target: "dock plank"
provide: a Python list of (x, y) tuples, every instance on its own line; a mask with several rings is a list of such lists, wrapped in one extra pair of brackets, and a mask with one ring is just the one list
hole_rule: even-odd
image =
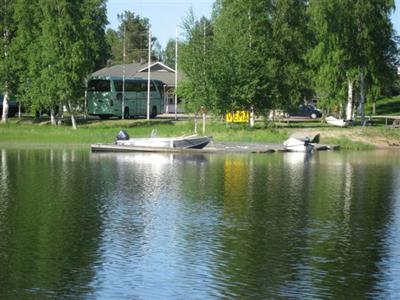
[[(171, 148), (142, 147), (124, 146), (113, 144), (91, 144), (91, 152), (138, 152), (161, 153), (236, 153), (263, 153), (286, 152), (287, 150), (280, 144), (263, 144), (245, 143), (223, 142), (215, 143), (215, 142), (202, 149), (193, 149)], [(314, 144), (315, 149), (316, 151), (333, 150), (338, 150), (340, 146), (336, 145), (318, 144)]]

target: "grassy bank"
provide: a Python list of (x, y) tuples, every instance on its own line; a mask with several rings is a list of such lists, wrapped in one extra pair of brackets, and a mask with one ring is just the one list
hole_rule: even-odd
[[(27, 119), (20, 121), (13, 119), (8, 123), (0, 126), (0, 143), (38, 143), (61, 144), (87, 144), (108, 142), (112, 142), (119, 130), (123, 129), (128, 132), (131, 137), (148, 137), (154, 129), (159, 137), (190, 135), (194, 133), (194, 123), (190, 120), (177, 121), (164, 119), (147, 121), (147, 120), (113, 120), (101, 121), (97, 120), (83, 121), (82, 119), (76, 131), (66, 124), (59, 126), (52, 126), (47, 123), (49, 122), (35, 123)], [(287, 129), (276, 129), (266, 130), (259, 126), (253, 129), (249, 129), (245, 126), (239, 126), (229, 129), (222, 122), (207, 122), (206, 134), (213, 136), (216, 140), (225, 141), (257, 142), (274, 143), (280, 143), (287, 137)], [(200, 123), (197, 131), (201, 131)]]
[[(29, 117), (21, 120), (11, 119), (9, 123), (0, 125), (0, 143), (15, 144), (37, 144), (58, 145), (62, 144), (87, 145), (94, 143), (106, 143), (113, 142), (118, 131), (122, 129), (126, 130), (131, 137), (149, 137), (153, 129), (157, 131), (157, 136), (178, 136), (194, 134), (194, 120), (183, 120), (177, 121), (169, 119), (157, 119), (150, 121), (141, 119), (137, 120), (109, 120), (105, 121), (95, 120), (80, 120), (77, 130), (73, 130), (68, 124), (57, 126), (51, 126), (48, 121), (36, 123)], [(207, 121), (206, 134), (213, 136), (215, 141), (225, 141), (267, 143), (281, 143), (293, 133), (298, 131), (321, 134), (321, 143), (339, 144), (342, 149), (362, 150), (387, 147), (400, 145), (400, 129), (391, 129), (383, 126), (342, 128), (330, 127), (320, 122), (301, 122), (283, 123), (278, 126), (269, 126), (261, 122), (257, 123), (255, 128), (251, 129), (244, 125), (237, 125), (228, 129), (224, 123), (217, 121)], [(198, 131), (201, 132), (201, 123), (198, 123)]]

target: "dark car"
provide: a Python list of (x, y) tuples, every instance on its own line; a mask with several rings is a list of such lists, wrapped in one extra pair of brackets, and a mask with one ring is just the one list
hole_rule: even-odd
[(290, 117), (301, 117), (314, 119), (319, 118), (323, 115), (322, 114), (320, 110), (311, 105), (300, 105), (298, 111), (295, 112), (290, 114)]
[[(15, 101), (9, 100), (8, 102), (9, 108), (8, 113), (8, 117), (13, 117), (17, 114), (18, 110), (18, 103)], [(3, 111), (3, 96), (0, 95), (0, 119)]]

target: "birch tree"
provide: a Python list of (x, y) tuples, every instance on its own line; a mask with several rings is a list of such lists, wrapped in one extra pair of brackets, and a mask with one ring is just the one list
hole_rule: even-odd
[(3, 95), (3, 109), (1, 121), (2, 123), (6, 123), (8, 121), (9, 101), (9, 97), (11, 89), (12, 79), (12, 56), (10, 56), (10, 47), (13, 36), (12, 19), (12, 8), (13, 0), (1, 0), (0, 4), (0, 8), (1, 20), (0, 27), (2, 35), (0, 43), (0, 91)]
[[(309, 54), (310, 63), (314, 66), (315, 74), (314, 81), (317, 92), (327, 97), (345, 98), (347, 88), (346, 119), (353, 119), (354, 98), (357, 94), (362, 120), (364, 122), (364, 105), (366, 91), (371, 88), (375, 88), (389, 78), (392, 78), (395, 70), (394, 65), (397, 50), (393, 37), (393, 29), (390, 20), (390, 15), (394, 7), (394, 2), (390, 0), (365, 1), (343, 0), (339, 1), (319, 0), (310, 1), (309, 10), (311, 21), (310, 26), (315, 36), (315, 45)], [(355, 93), (357, 87), (361, 88), (359, 93)]]
[(398, 53), (395, 40), (393, 26), (391, 22), (390, 17), (394, 10), (395, 5), (393, 0), (367, 1), (358, 0), (354, 2), (354, 13), (353, 18), (357, 32), (355, 43), (357, 45), (358, 53), (360, 99), (359, 100), (359, 110), (362, 124), (364, 124), (365, 118), (365, 105), (367, 90), (375, 90), (379, 87), (384, 87), (388, 82), (393, 83), (396, 77), (396, 59)]
[(35, 112), (36, 107), (32, 104), (34, 99), (31, 92), (32, 84), (32, 78), (35, 78), (39, 72), (39, 68), (34, 68), (34, 63), (40, 59), (40, 52), (37, 44), (37, 40), (40, 36), (39, 25), (41, 18), (41, 13), (38, 7), (38, 0), (15, 0), (13, 18), (16, 25), (15, 35), (12, 50), (16, 58), (14, 64), (14, 77), (16, 81), (16, 96), (19, 102), (23, 104), (26, 108), (31, 107)]
[(308, 47), (307, 36), (306, 1), (276, 0), (246, 1), (242, 0), (228, 1), (216, 1), (210, 26), (213, 32), (210, 36), (206, 35), (206, 47), (204, 52), (201, 22), (191, 21), (192, 26), (184, 26), (187, 37), (187, 41), (182, 50), (181, 61), (185, 74), (189, 74), (183, 84), (184, 94), (193, 101), (197, 101), (202, 98), (207, 98), (208, 104), (216, 111), (221, 114), (237, 109), (254, 110), (259, 113), (265, 113), (271, 108), (285, 108), (301, 100), (306, 90), (308, 74), (306, 66), (305, 55)]
[(107, 22), (105, 6), (105, 1), (101, 0), (71, 1), (61, 0), (56, 2), (46, 1), (39, 1), (39, 6), (41, 13), (39, 27), (40, 34), (36, 43), (36, 47), (41, 56), (31, 61), (31, 77), (30, 92), (35, 100), (34, 105), (50, 108), (51, 123), (56, 125), (55, 114), (57, 106), (65, 106), (69, 112), (73, 128), (76, 128), (75, 112), (78, 107), (83, 104), (84, 84), (84, 79), (89, 72), (105, 63), (106, 58), (101, 53), (106, 48), (105, 35), (105, 26)]
[[(210, 20), (204, 17), (197, 21), (192, 11), (183, 23), (184, 34), (186, 41), (179, 46), (179, 65), (186, 77), (186, 80), (180, 84), (178, 93), (187, 100), (185, 104), (187, 110), (197, 112), (203, 106), (210, 110), (215, 108), (213, 100), (214, 98), (211, 94), (210, 73), (211, 66), (214, 62), (211, 50), (213, 46), (212, 41), (213, 29)], [(176, 48), (171, 44), (171, 48)]]

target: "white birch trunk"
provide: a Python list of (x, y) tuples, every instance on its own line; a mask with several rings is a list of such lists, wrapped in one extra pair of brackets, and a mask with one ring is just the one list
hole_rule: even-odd
[(363, 127), (365, 124), (365, 77), (364, 70), (363, 68), (360, 74), (360, 109), (361, 123)]
[(202, 120), (203, 124), (202, 129), (203, 134), (205, 134), (206, 128), (206, 114), (203, 110), (202, 116)]
[(71, 102), (70, 104), (69, 100), (67, 105), (69, 113), (71, 118), (71, 122), (72, 128), (76, 130), (77, 128), (76, 124), (76, 120), (72, 109)]
[(197, 111), (194, 115), (194, 133), (197, 134), (197, 126), (198, 128), (197, 121), (197, 116), (198, 118)]
[(57, 125), (56, 122), (55, 116), (55, 112), (53, 108), (51, 108), (50, 111), (50, 115), (51, 125), (55, 125), (53, 126)]
[(74, 130), (75, 130), (77, 129), (75, 116), (74, 115), (71, 111), (70, 113), (71, 117), (71, 123)]
[(8, 115), (9, 107), (8, 100), (9, 96), (7, 91), (6, 91), (3, 98), (3, 109), (1, 123), (6, 123), (8, 120)]
[(57, 121), (57, 125), (61, 125), (62, 123), (63, 118), (63, 114), (64, 110), (62, 102), (60, 102), (59, 105), (59, 109)]
[(346, 120), (352, 120), (353, 110), (353, 81), (349, 80), (348, 83), (348, 97), (346, 111)]
[(250, 118), (249, 120), (250, 124), (250, 128), (253, 128), (255, 123), (254, 116), (254, 109), (252, 105), (250, 113)]

